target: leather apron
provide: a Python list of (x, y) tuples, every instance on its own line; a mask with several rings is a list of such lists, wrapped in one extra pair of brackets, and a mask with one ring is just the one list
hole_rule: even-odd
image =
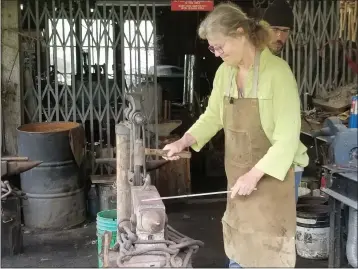
[[(294, 174), (293, 165), (289, 170), (283, 182), (265, 174), (257, 184), (257, 189), (248, 196), (237, 196), (232, 200), (228, 194), (226, 210), (222, 219), (225, 251), (228, 258), (236, 262), (242, 267), (294, 267), (296, 259), (295, 245), (296, 217)], [(252, 89), (254, 98), (242, 98), (236, 99), (230, 98), (230, 89), (227, 89), (224, 99), (224, 113), (223, 117), (225, 136), (225, 167), (229, 190), (233, 187), (237, 179), (252, 169), (255, 165), (267, 152), (271, 146), (270, 142), (264, 132), (260, 122), (259, 105), (257, 97), (259, 72), (260, 52), (257, 51), (254, 64)]]

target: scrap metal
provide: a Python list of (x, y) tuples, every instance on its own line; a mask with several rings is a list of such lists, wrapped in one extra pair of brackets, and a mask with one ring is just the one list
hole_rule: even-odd
[[(2, 179), (8, 176), (16, 175), (29, 170), (37, 166), (43, 162), (36, 161), (28, 161), (28, 157), (19, 157), (15, 156), (15, 157), (10, 156), (8, 157), (1, 157), (1, 177)], [(15, 187), (11, 186), (8, 180), (1, 180), (1, 201), (5, 200), (11, 196), (15, 196), (22, 199), (27, 199), (26, 194), (20, 190)], [(13, 220), (9, 217), (9, 213), (5, 211), (1, 208), (2, 223), (6, 223)]]
[(8, 181), (1, 181), (1, 199), (3, 199), (10, 195), (12, 191), (12, 189)]

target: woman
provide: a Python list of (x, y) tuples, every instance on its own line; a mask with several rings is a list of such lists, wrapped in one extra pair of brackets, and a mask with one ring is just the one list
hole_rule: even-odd
[(197, 152), (223, 127), (225, 132), (225, 168), (228, 180), (228, 189), (232, 190), (227, 202), (227, 207), (222, 220), (225, 252), (230, 260), (230, 267), (295, 267), (295, 232), (296, 222), (294, 172), (294, 165), (305, 167), (308, 163), (307, 149), (300, 142), (300, 102), (295, 79), (289, 67), (285, 61), (273, 55), (267, 47), (269, 43), (269, 30), (263, 25), (251, 19), (238, 7), (232, 4), (220, 4), (209, 14), (201, 24), (198, 31), (201, 38), (208, 40), (209, 48), (217, 57), (221, 57), (223, 62), (216, 73), (213, 88), (206, 111), (181, 139), (164, 147), (168, 151), (168, 158), (174, 160), (178, 158), (172, 155), (190, 146)]

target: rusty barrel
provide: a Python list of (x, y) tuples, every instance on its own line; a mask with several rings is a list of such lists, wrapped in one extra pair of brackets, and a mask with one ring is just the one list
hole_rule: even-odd
[(82, 138), (77, 134), (82, 134), (82, 125), (74, 122), (48, 122), (22, 125), (17, 129), (18, 135), (18, 150), (19, 156), (26, 156), (31, 160), (38, 160), (43, 162), (40, 165), (20, 175), (22, 191), (26, 193), (28, 199), (23, 202), (23, 207), (24, 223), (26, 227), (37, 229), (46, 229), (55, 230), (73, 227), (85, 221), (86, 215), (86, 206), (83, 180), (80, 177), (80, 170), (77, 156), (79, 151), (78, 146), (84, 144), (84, 137)]

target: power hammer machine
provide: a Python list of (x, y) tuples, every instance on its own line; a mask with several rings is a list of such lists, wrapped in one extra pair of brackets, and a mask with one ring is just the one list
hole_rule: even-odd
[(109, 248), (113, 235), (109, 232), (105, 232), (102, 239), (103, 245), (102, 251), (103, 267), (192, 267), (192, 258), (199, 248), (203, 246), (203, 242), (189, 238), (168, 225), (168, 220), (165, 206), (162, 200), (148, 201), (143, 200), (160, 197), (159, 193), (155, 186), (151, 184), (151, 178), (146, 168), (146, 154), (151, 154), (146, 149), (146, 128), (147, 120), (141, 109), (141, 94), (137, 93), (126, 94), (127, 107), (124, 111), (125, 120), (116, 125), (116, 180), (115, 187), (117, 194), (117, 237), (115, 247)]

